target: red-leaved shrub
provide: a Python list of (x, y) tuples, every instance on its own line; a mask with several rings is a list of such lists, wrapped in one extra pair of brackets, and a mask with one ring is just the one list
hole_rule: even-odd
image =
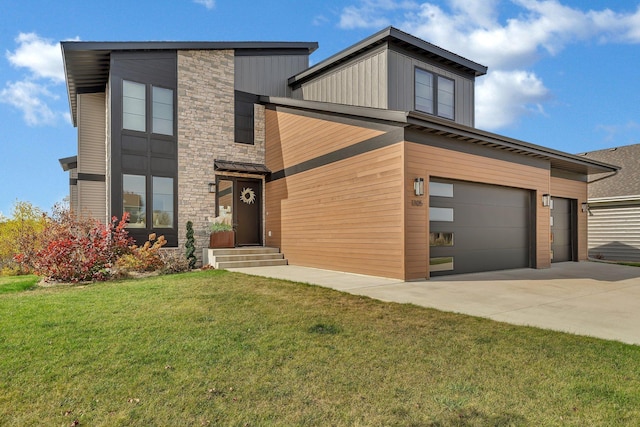
[(37, 253), (33, 264), (37, 274), (43, 276), (48, 280), (72, 282), (99, 280), (107, 280), (110, 275), (110, 269), (120, 256), (130, 253), (133, 241), (125, 228), (129, 214), (125, 213), (120, 221), (115, 217), (106, 225), (92, 218), (80, 219), (67, 209), (61, 208), (54, 208), (54, 213), (45, 230), (46, 243), (44, 248)]

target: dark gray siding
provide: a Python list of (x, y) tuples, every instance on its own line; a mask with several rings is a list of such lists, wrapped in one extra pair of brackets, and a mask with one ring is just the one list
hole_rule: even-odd
[(387, 88), (388, 72), (387, 47), (384, 45), (362, 56), (357, 57), (340, 66), (325, 73), (303, 84), (301, 88), (297, 90), (294, 97), (309, 100), (377, 108), (388, 108), (388, 92)]
[(388, 54), (389, 70), (389, 99), (388, 108), (393, 110), (410, 111), (415, 110), (414, 84), (415, 74), (415, 68), (418, 67), (430, 72), (455, 80), (455, 122), (472, 127), (474, 126), (474, 79), (470, 76), (464, 76), (451, 70), (436, 66), (411, 56), (409, 54), (390, 50)]
[(308, 55), (258, 55), (254, 56), (235, 56), (235, 90), (261, 95), (265, 95), (283, 97), (291, 97), (291, 91), (287, 83), (288, 78), (308, 68)]
[[(111, 73), (110, 77), (111, 101), (111, 214), (119, 217), (123, 214), (122, 174), (146, 175), (146, 187), (147, 200), (152, 193), (151, 184), (151, 176), (168, 177), (174, 178), (174, 210), (177, 205), (177, 135), (176, 127), (177, 95), (177, 55), (175, 51), (164, 52), (112, 52), (111, 57)], [(150, 99), (149, 84), (174, 90), (174, 129), (173, 136), (151, 134), (151, 115), (147, 105), (147, 132), (137, 132), (122, 129), (122, 80), (129, 80), (147, 85), (147, 104)], [(148, 217), (147, 222), (149, 228), (143, 229), (130, 228), (129, 233), (139, 243), (146, 241), (150, 233), (156, 231), (151, 228), (152, 221)], [(157, 229), (158, 235), (164, 235), (170, 246), (177, 246), (177, 215), (174, 215), (174, 229)], [(148, 216), (151, 209), (147, 209)]]

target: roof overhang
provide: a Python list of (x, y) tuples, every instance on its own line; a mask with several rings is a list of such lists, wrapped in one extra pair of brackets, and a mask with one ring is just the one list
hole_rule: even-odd
[(259, 175), (267, 175), (272, 172), (263, 164), (259, 164), (242, 162), (236, 162), (216, 159), (214, 162), (214, 170), (218, 171), (231, 172), (243, 173)]
[(487, 67), (477, 63), (392, 27), (388, 27), (369, 37), (290, 78), (288, 84), (295, 86), (329, 69), (337, 66), (364, 52), (388, 42), (393, 43), (403, 48), (441, 63), (447, 66), (477, 77), (487, 73)]
[(170, 42), (98, 42), (62, 41), (61, 47), (71, 113), (73, 125), (77, 127), (77, 94), (104, 92), (109, 76), (111, 52), (120, 51), (165, 51), (188, 50), (234, 50), (236, 56), (273, 54), (282, 55), (309, 55), (318, 48), (318, 43), (314, 42)]
[(598, 173), (616, 172), (620, 167), (526, 142), (459, 124), (422, 113), (400, 111), (354, 106), (313, 101), (296, 100), (288, 98), (284, 98), (261, 96), (260, 101), (265, 104), (279, 105), (291, 108), (322, 112), (335, 115), (356, 117), (368, 120), (382, 121), (398, 126), (465, 142), (505, 151), (520, 155), (548, 160), (551, 168), (584, 175)]
[(73, 169), (77, 169), (77, 156), (70, 156), (72, 157), (68, 157), (59, 159), (59, 162), (61, 166), (65, 172), (70, 170)]

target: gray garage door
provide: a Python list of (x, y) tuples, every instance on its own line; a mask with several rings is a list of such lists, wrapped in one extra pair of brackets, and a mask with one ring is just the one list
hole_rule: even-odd
[(530, 237), (532, 233), (531, 220), (531, 202), (532, 196), (530, 191), (508, 187), (439, 179), (433, 179), (430, 183), (430, 271), (432, 276), (531, 267)]

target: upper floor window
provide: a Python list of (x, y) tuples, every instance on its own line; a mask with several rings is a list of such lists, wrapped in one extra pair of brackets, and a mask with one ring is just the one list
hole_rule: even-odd
[(432, 73), (416, 67), (415, 72), (415, 110), (454, 120), (455, 102), (454, 104), (455, 94), (455, 84), (454, 80), (438, 75)]
[(152, 109), (153, 118), (152, 127), (152, 132), (155, 133), (167, 135), (173, 135), (173, 90), (153, 86), (152, 95), (153, 102)]
[(146, 131), (146, 88), (144, 84), (124, 80), (123, 83), (123, 128), (125, 129), (144, 132)]
[[(123, 129), (145, 132), (147, 131), (147, 107), (146, 84), (123, 80)], [(173, 136), (173, 121), (174, 109), (173, 90), (154, 86), (151, 86), (151, 132), (158, 134), (168, 135)]]

